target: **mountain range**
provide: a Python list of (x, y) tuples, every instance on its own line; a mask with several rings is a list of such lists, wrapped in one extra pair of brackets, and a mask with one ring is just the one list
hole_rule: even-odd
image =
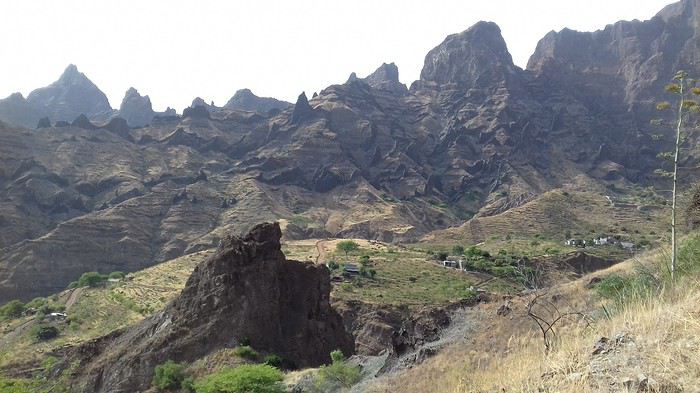
[[(56, 292), (87, 271), (133, 271), (187, 253), (213, 247), (229, 232), (242, 234), (261, 221), (281, 221), (285, 239), (316, 237), (356, 237), (398, 242), (418, 242), (447, 227), (476, 242), (490, 233), (478, 231), (478, 223), (536, 200), (555, 188), (610, 196), (634, 187), (661, 184), (652, 174), (660, 165), (656, 155), (672, 142), (656, 141), (655, 134), (671, 133), (652, 127), (656, 102), (664, 98), (663, 88), (679, 68), (699, 75), (700, 0), (685, 0), (666, 7), (649, 21), (620, 21), (595, 32), (553, 31), (541, 39), (525, 70), (515, 66), (497, 24), (482, 21), (460, 33), (451, 35), (427, 54), (420, 78), (407, 87), (399, 81), (397, 66), (385, 63), (365, 79), (352, 74), (345, 83), (332, 85), (310, 98), (302, 92), (295, 104), (255, 96), (248, 90), (239, 90), (223, 108), (198, 99), (179, 116), (173, 110), (155, 113), (148, 98), (129, 88), (119, 110), (112, 109), (105, 95), (71, 64), (57, 81), (24, 97), (16, 93), (0, 102), (0, 248), (0, 303), (15, 298), (27, 299)], [(683, 166), (697, 167), (697, 156), (691, 154)]]

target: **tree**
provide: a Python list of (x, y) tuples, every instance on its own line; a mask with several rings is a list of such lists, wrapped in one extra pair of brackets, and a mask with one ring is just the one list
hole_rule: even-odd
[[(671, 84), (667, 85), (665, 90), (674, 95), (677, 101), (675, 106), (676, 110), (673, 124), (675, 124), (675, 143), (672, 151), (659, 153), (659, 157), (666, 159), (672, 162), (672, 170), (668, 172), (661, 169), (657, 171), (659, 175), (672, 178), (671, 225), (671, 257), (670, 272), (672, 282), (675, 281), (677, 261), (677, 251), (676, 216), (678, 169), (679, 155), (681, 146), (685, 137), (684, 133), (686, 125), (689, 121), (688, 116), (691, 112), (696, 114), (700, 109), (697, 101), (689, 99), (689, 94), (700, 95), (700, 88), (696, 87), (696, 80), (689, 78), (687, 73), (681, 70), (676, 73)], [(669, 102), (661, 102), (657, 104), (657, 110), (670, 110), (675, 107)], [(658, 124), (662, 124), (661, 120), (654, 120), (653, 123)], [(660, 138), (655, 135), (655, 139)]]
[(337, 243), (336, 248), (337, 251), (344, 252), (347, 260), (348, 256), (349, 253), (355, 251), (359, 249), (359, 246), (355, 241), (351, 240), (344, 240)]
[(105, 281), (107, 277), (97, 272), (87, 272), (82, 274), (77, 283), (77, 287), (87, 287), (85, 286), (93, 287), (97, 287)]
[(465, 251), (464, 247), (460, 245), (454, 245), (452, 249), (452, 253), (455, 255), (463, 255)]
[(13, 300), (0, 307), (0, 319), (12, 319), (21, 317), (25, 309), (25, 305), (21, 301), (17, 300)]

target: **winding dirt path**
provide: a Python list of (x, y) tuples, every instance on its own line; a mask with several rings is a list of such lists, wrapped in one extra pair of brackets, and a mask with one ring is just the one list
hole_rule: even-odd
[(325, 249), (324, 244), (328, 242), (328, 240), (320, 240), (315, 243), (315, 245), (317, 254), (315, 258), (315, 263), (317, 264), (326, 262), (326, 253)]

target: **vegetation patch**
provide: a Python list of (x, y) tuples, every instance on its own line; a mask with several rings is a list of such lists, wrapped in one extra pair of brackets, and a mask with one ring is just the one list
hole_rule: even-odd
[(280, 370), (268, 365), (260, 364), (256, 365), (242, 365), (235, 368), (228, 368), (208, 376), (195, 383), (195, 389), (197, 393), (284, 393), (285, 390), (282, 384), (283, 374)]

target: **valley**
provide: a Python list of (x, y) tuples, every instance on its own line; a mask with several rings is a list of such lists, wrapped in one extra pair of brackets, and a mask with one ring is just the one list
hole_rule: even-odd
[[(353, 74), (317, 92), (301, 92), (294, 104), (239, 88), (223, 107), (197, 96), (185, 110), (154, 111), (149, 96), (130, 86), (119, 108), (113, 108), (100, 88), (72, 64), (50, 85), (0, 100), (0, 393), (79, 393), (174, 392), (219, 393), (424, 392), (695, 392), (700, 367), (697, 318), (700, 197), (696, 102), (681, 98), (679, 128), (659, 127), (657, 104), (679, 88), (676, 70), (700, 76), (697, 43), (700, 37), (700, 0), (681, 0), (664, 8), (650, 20), (619, 21), (594, 32), (552, 31), (540, 40), (525, 69), (515, 65), (497, 23), (483, 21), (446, 38), (426, 54), (420, 78), (408, 86), (400, 82), (397, 64), (383, 63), (365, 78)], [(669, 268), (672, 221), (679, 240), (677, 266)], [(675, 147), (679, 151), (677, 184), (665, 172)], [(690, 94), (700, 94), (692, 79)]]

